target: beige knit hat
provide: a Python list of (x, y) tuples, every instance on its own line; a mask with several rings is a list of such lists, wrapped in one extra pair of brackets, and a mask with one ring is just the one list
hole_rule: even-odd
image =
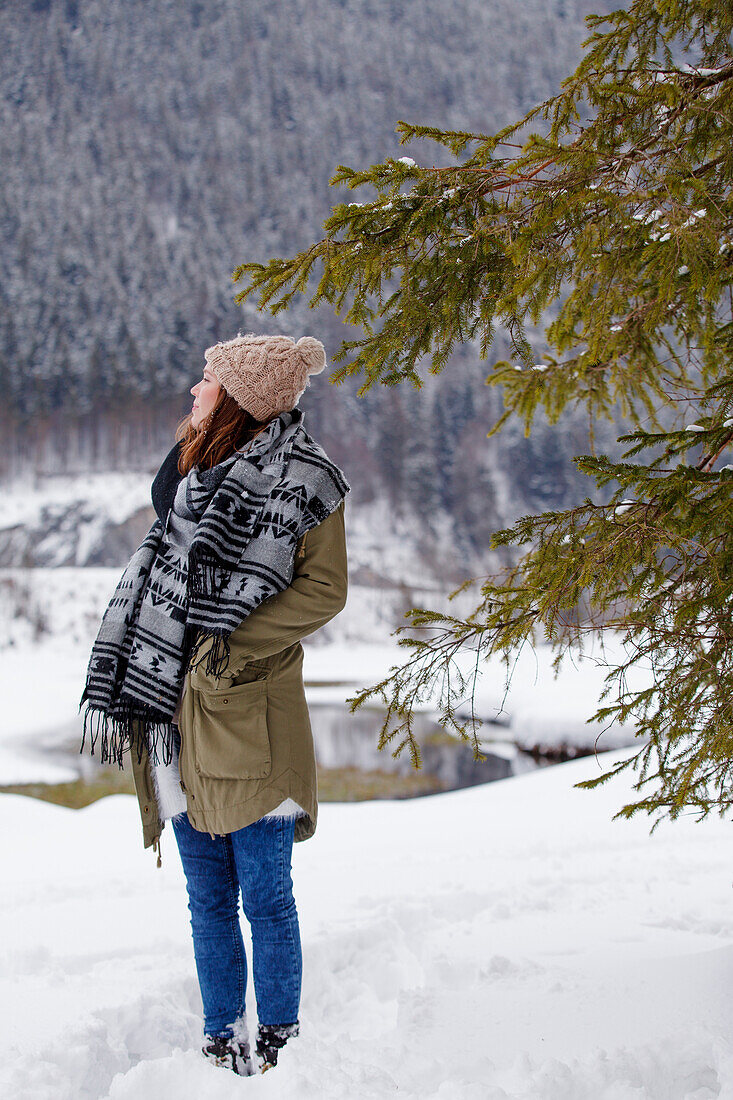
[(287, 335), (265, 335), (245, 334), (206, 349), (205, 359), (219, 382), (238, 404), (258, 420), (266, 422), (279, 413), (293, 409), (306, 388), (309, 375), (321, 373), (326, 365), (326, 355), (324, 345), (314, 337), (304, 336), (296, 342)]

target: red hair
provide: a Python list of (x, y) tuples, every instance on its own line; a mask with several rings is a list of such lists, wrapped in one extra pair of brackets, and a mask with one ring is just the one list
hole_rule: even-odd
[(178, 466), (179, 473), (185, 477), (194, 466), (204, 469), (209, 469), (228, 457), (262, 432), (270, 421), (258, 421), (247, 410), (243, 409), (222, 386), (211, 414), (197, 427), (191, 426), (191, 413), (179, 423), (175, 433), (175, 440), (182, 443)]

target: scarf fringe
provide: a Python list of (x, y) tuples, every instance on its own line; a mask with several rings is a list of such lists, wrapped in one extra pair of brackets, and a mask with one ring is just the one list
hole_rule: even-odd
[[(230, 648), (228, 636), (216, 632), (203, 630), (196, 628), (194, 640), (190, 646), (187, 671), (197, 668), (206, 660), (206, 664), (203, 670), (206, 675), (218, 678), (225, 672), (228, 667), (230, 659)], [(201, 653), (202, 646), (210, 640), (212, 645), (205, 652)]]
[[(202, 600), (217, 601), (230, 579), (231, 571), (223, 567), (218, 559), (209, 551), (192, 544), (188, 554), (187, 599), (189, 608)], [(206, 657), (205, 673), (217, 678), (228, 668), (230, 657), (230, 648), (227, 635), (199, 627), (187, 628), (184, 640), (184, 651), (188, 653), (187, 672), (199, 667)], [(211, 647), (202, 654), (200, 650), (209, 639)]]
[(188, 559), (187, 594), (189, 606), (202, 600), (216, 601), (226, 586), (231, 575), (231, 570), (223, 567), (219, 559), (208, 549), (199, 547), (193, 542), (189, 550)]
[(124, 766), (124, 754), (135, 749), (139, 764), (147, 748), (152, 764), (171, 764), (173, 752), (172, 735), (174, 723), (164, 718), (152, 708), (132, 699), (122, 698), (112, 715), (94, 702), (88, 702), (84, 711), (82, 738), (79, 752), (83, 753), (88, 732), (90, 739), (90, 755), (94, 756), (95, 746), (100, 743), (100, 761), (104, 764), (116, 763), (121, 770)]

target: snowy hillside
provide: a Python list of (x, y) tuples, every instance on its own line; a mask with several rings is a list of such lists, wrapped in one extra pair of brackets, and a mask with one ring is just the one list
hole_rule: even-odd
[[(305, 951), (301, 1036), (286, 1048), (276, 1071), (245, 1082), (204, 1062), (198, 1053), (201, 1006), (194, 971), (183, 878), (170, 829), (164, 834), (162, 870), (141, 846), (136, 804), (127, 796), (112, 797), (76, 813), (10, 795), (0, 800), (0, 829), (14, 840), (0, 854), (2, 941), (0, 1095), (17, 1100), (222, 1100), (244, 1094), (288, 1100), (428, 1100), (702, 1100), (733, 1095), (733, 903), (729, 823), (681, 821), (648, 835), (648, 821), (612, 822), (610, 817), (629, 793), (620, 780), (594, 793), (572, 788), (598, 767), (591, 758), (485, 786), (406, 802), (322, 805), (316, 836), (295, 848), (293, 873)], [(248, 1011), (255, 1018), (250, 985)]]
[[(28, 5), (0, 5), (0, 33), (5, 47), (0, 94), (6, 109), (0, 133), (0, 204), (7, 214), (0, 223), (0, 373), (6, 394), (0, 409), (0, 482), (3, 492), (24, 474), (96, 474), (100, 469), (138, 471), (164, 456), (200, 371), (205, 347), (243, 330), (317, 334), (327, 348), (330, 366), (306, 398), (308, 427), (353, 484), (353, 496), (383, 538), (383, 512), (405, 511), (399, 532), (405, 551), (433, 576), (476, 572), (492, 531), (532, 508), (577, 503), (588, 490), (571, 457), (588, 449), (586, 417), (568, 411), (558, 432), (539, 419), (529, 443), (517, 423), (489, 441), (485, 435), (501, 412), (501, 394), (484, 383), (491, 363), (480, 360), (478, 342), (455, 348), (448, 370), (434, 377), (422, 363), (423, 389), (378, 387), (358, 398), (356, 378), (336, 387), (327, 383), (340, 342), (355, 335), (326, 302), (313, 311), (301, 294), (277, 318), (257, 312), (255, 300), (235, 305), (231, 273), (240, 263), (291, 254), (317, 240), (334, 203), (368, 196), (328, 185), (341, 163), (362, 166), (403, 154), (395, 129), (399, 119), (482, 132), (497, 129), (552, 93), (578, 62), (587, 13), (611, 9), (610, 0), (411, 0), (402, 4), (359, 0), (273, 0), (268, 4), (244, 4), (239, 0), (110, 3), (36, 0)], [(113, 545), (129, 546), (127, 532), (95, 527), (87, 513), (53, 503), (40, 526), (15, 530), (9, 547), (0, 534), (0, 564), (63, 564), (103, 564)], [(451, 158), (436, 142), (420, 141), (409, 150), (426, 167)], [(509, 335), (499, 327), (491, 359), (511, 354)], [(600, 424), (598, 448), (613, 447), (615, 429)]]
[[(110, 5), (102, 0), (35, 0), (28, 4), (0, 5), (0, 33), (4, 46), (0, 93), (5, 108), (0, 136), (2, 223), (0, 341), (5, 406), (22, 413), (79, 412), (128, 404), (132, 393), (148, 402), (177, 393), (204, 348), (243, 320), (234, 303), (229, 273), (245, 259), (261, 259), (307, 245), (345, 189), (330, 195), (328, 183), (340, 163), (368, 164), (400, 150), (394, 127), (401, 118), (447, 127), (484, 131), (502, 126), (551, 93), (577, 62), (586, 13), (611, 8), (607, 0), (411, 0), (399, 4), (364, 0), (273, 0), (268, 4), (244, 4), (239, 0), (167, 0)], [(49, 429), (21, 423), (16, 448), (27, 457)], [(285, 322), (302, 326), (307, 309), (298, 302)], [(326, 308), (320, 321), (334, 338), (340, 327)], [(116, 447), (96, 433), (90, 456)], [(65, 415), (58, 436), (74, 435), (71, 416)], [(432, 160), (442, 152), (429, 144), (421, 155)], [(17, 459), (2, 453), (0, 470)], [(131, 422), (145, 415), (145, 408), (133, 408)], [(258, 319), (250, 305), (244, 323)]]

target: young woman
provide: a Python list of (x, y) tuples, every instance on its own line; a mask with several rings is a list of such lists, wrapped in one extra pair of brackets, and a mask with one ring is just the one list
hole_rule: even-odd
[[(151, 486), (157, 519), (125, 570), (106, 611), (92, 651), (81, 705), (85, 704), (83, 745), (89, 731), (92, 753), (99, 738), (102, 760), (122, 762), (129, 748), (146, 845), (158, 850), (165, 821), (170, 819), (186, 877), (195, 959), (204, 1010), (204, 1056), (243, 1075), (272, 1068), (285, 1041), (298, 1033), (302, 970), (301, 941), (291, 875), (292, 843), (312, 837), (318, 820), (315, 757), (303, 683), (301, 639), (334, 617), (344, 606), (348, 586), (343, 504), (349, 486), (340, 470), (303, 428), (303, 413), (296, 406), (312, 375), (323, 370), (326, 360), (323, 344), (312, 338), (247, 335), (208, 348), (202, 378), (191, 390), (195, 400)], [(259, 1027), (253, 1057), (245, 1011), (247, 964), (239, 920), (239, 894), (252, 931), (252, 968)]]

